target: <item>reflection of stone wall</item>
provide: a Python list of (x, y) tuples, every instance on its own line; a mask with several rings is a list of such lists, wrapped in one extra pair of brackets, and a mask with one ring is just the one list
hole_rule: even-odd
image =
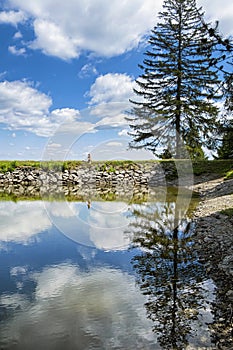
[(175, 165), (171, 162), (163, 166), (158, 162), (143, 162), (141, 163), (132, 163), (116, 166), (101, 163), (89, 164), (85, 163), (73, 169), (61, 171), (50, 170), (46, 170), (39, 168), (26, 167), (16, 168), (13, 172), (0, 173), (0, 185), (18, 185), (30, 185), (45, 186), (51, 184), (58, 184), (95, 185), (99, 186), (106, 185), (119, 185), (129, 183), (133, 185), (144, 185), (148, 184), (152, 186), (165, 185), (166, 183), (166, 178), (174, 177), (175, 171)]
[(148, 195), (152, 193), (154, 196), (154, 191), (150, 190), (148, 193), (148, 186), (118, 186), (96, 187), (73, 185), (64, 185), (58, 186), (54, 184), (53, 185), (45, 186), (41, 187), (36, 185), (15, 185), (8, 185), (0, 186), (0, 199), (14, 200), (33, 199), (53, 199), (81, 201), (93, 200), (98, 201), (106, 200), (115, 201), (131, 201), (132, 197), (136, 202), (140, 202), (147, 201)]

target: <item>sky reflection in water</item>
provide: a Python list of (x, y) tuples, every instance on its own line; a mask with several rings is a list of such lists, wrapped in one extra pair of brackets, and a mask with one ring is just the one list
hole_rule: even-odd
[[(156, 320), (150, 314), (152, 309), (148, 310), (148, 299), (153, 307), (160, 299), (161, 285), (156, 289), (156, 279), (153, 280), (154, 290), (147, 293), (143, 284), (146, 279), (150, 280), (151, 269), (146, 268), (142, 274), (140, 269), (134, 267), (134, 262), (138, 259), (145, 263), (145, 253), (148, 248), (137, 242), (138, 235), (134, 228), (140, 223), (147, 233), (149, 226), (158, 232), (158, 226), (167, 235), (175, 213), (175, 204), (162, 201), (148, 204), (129, 204), (122, 202), (95, 202), (91, 203), (73, 202), (47, 202), (45, 207), (43, 201), (21, 201), (17, 202), (0, 202), (0, 264), (1, 268), (0, 303), (0, 341), (1, 349), (73, 349), (169, 349), (165, 338), (165, 345), (161, 346), (164, 336), (160, 328), (152, 332)], [(201, 346), (209, 346), (209, 335), (204, 320), (211, 321), (210, 309), (200, 311), (201, 318), (192, 325), (190, 331), (198, 333), (193, 341), (189, 336), (189, 330), (184, 336), (190, 349), (196, 349), (197, 342)], [(203, 290), (206, 298), (212, 298), (212, 291), (207, 292), (211, 284), (200, 278), (198, 282)], [(160, 255), (160, 263), (154, 255), (158, 270), (163, 269), (161, 276), (166, 273), (167, 264), (163, 264)], [(189, 283), (187, 278), (180, 287), (183, 294)], [(139, 212), (143, 212), (145, 217), (140, 217)], [(171, 265), (172, 259), (165, 260)], [(145, 221), (150, 225), (145, 229)], [(168, 274), (166, 284), (170, 283)]]

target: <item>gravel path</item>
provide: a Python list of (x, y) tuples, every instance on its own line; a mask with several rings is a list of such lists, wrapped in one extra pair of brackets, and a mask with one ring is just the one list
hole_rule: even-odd
[(200, 204), (195, 213), (196, 218), (197, 217), (210, 215), (228, 208), (233, 208), (233, 180), (224, 181), (223, 177), (215, 180), (205, 181), (201, 183), (198, 183), (193, 186), (193, 190), (198, 192), (200, 194), (201, 200)]

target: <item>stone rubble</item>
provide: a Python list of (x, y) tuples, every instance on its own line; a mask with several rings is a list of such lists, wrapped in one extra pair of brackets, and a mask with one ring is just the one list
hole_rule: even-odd
[(173, 173), (173, 168), (168, 166), (165, 170), (159, 163), (156, 164), (147, 162), (149, 163), (138, 163), (130, 164), (126, 167), (118, 166), (113, 168), (109, 165), (107, 168), (100, 165), (94, 165), (86, 163), (80, 166), (78, 166), (74, 169), (61, 171), (49, 170), (43, 170), (43, 168), (35, 168), (25, 167), (17, 168), (11, 172), (0, 173), (0, 185), (11, 185), (13, 184), (42, 186), (55, 184), (60, 185), (76, 184), (77, 185), (89, 185), (93, 184), (98, 185), (107, 185), (129, 183), (135, 185), (143, 185), (158, 186), (166, 184), (165, 177), (166, 176)]
[(233, 350), (233, 216), (226, 215), (222, 211), (233, 208), (233, 180), (224, 181), (223, 177), (204, 181), (203, 179), (193, 186), (193, 189), (199, 192), (201, 199), (200, 204), (194, 214), (194, 219), (196, 223), (195, 232), (195, 247), (199, 253), (200, 259), (204, 262), (208, 275), (213, 281), (216, 287), (215, 294), (215, 299), (211, 306), (212, 312), (214, 316), (213, 322), (210, 326), (212, 333), (212, 338), (214, 346), (210, 349)]

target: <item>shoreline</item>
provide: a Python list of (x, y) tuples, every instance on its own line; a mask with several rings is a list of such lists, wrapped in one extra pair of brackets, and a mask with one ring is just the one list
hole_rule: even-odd
[(225, 180), (224, 177), (217, 178), (213, 178), (213, 174), (212, 176), (206, 176), (202, 177), (196, 176), (194, 184), (191, 189), (196, 192), (200, 195), (200, 203), (194, 214), (194, 217), (210, 215), (223, 210), (233, 207), (233, 179)]
[[(194, 213), (193, 219), (195, 223), (194, 236), (194, 246), (199, 254), (200, 262), (204, 264), (208, 279), (212, 280), (215, 286), (214, 295), (214, 301), (209, 304), (214, 317), (214, 321), (211, 327), (213, 334), (213, 339), (216, 346), (212, 348), (226, 350), (232, 349), (233, 339), (233, 248), (233, 217), (232, 213), (233, 203), (233, 180), (224, 181), (223, 177), (213, 180), (208, 180), (204, 182), (195, 184), (192, 188), (200, 194), (201, 200)], [(231, 209), (230, 215), (226, 215), (226, 209)]]

